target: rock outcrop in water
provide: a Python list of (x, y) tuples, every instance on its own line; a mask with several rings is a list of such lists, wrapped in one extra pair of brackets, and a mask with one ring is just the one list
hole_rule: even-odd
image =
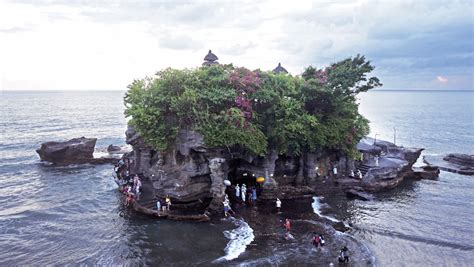
[[(365, 155), (363, 161), (358, 163), (357, 169), (358, 168), (364, 171), (364, 175), (362, 179), (342, 179), (340, 182), (345, 188), (374, 192), (393, 188), (400, 184), (405, 177), (414, 175), (412, 167), (417, 160), (424, 149), (422, 148), (409, 148), (396, 146), (395, 144), (385, 141), (379, 140), (375, 140), (371, 138), (364, 138), (360, 143), (366, 145), (358, 145), (358, 147), (363, 147), (368, 148), (363, 151), (368, 151), (379, 156), (369, 155)], [(379, 160), (375, 160), (377, 156)]]
[(412, 173), (412, 167), (420, 155), (423, 149), (419, 148), (407, 148), (394, 146), (390, 146), (387, 151), (386, 154), (380, 157), (378, 166), (372, 166), (364, 177), (362, 183), (363, 188), (370, 191), (379, 191), (385, 189), (390, 189), (395, 187), (402, 182), (404, 178)]
[(119, 146), (113, 145), (112, 144), (107, 147), (107, 152), (112, 153), (117, 153), (121, 151), (123, 149)]
[(430, 165), (435, 166), (442, 170), (461, 174), (466, 175), (474, 175), (474, 155), (461, 154), (457, 153), (453, 153), (446, 155), (428, 155), (423, 157), (424, 162)]
[(88, 138), (82, 137), (80, 138), (74, 138), (70, 140), (63, 142), (58, 142), (54, 141), (42, 143), (40, 148), (36, 150), (40, 157), (41, 161), (46, 161), (51, 162), (55, 164), (82, 164), (86, 163), (97, 164), (112, 163), (118, 160), (115, 158), (94, 158), (93, 154), (95, 149), (97, 138)]
[(133, 151), (125, 156), (131, 160), (131, 172), (140, 174), (152, 180), (155, 194), (157, 198), (163, 198), (168, 195), (173, 199), (173, 203), (192, 205), (209, 202), (208, 211), (212, 213), (222, 213), (222, 201), (224, 197), (226, 188), (223, 181), (228, 178), (233, 184), (240, 183), (245, 183), (257, 185), (255, 181), (257, 177), (264, 177), (265, 181), (261, 186), (261, 199), (274, 199), (278, 197), (285, 199), (311, 195), (313, 191), (310, 187), (319, 176), (327, 176), (334, 165), (338, 167), (341, 174), (345, 173), (354, 168), (354, 162), (344, 155), (335, 151), (326, 151), (315, 154), (306, 153), (299, 157), (292, 157), (284, 155), (279, 155), (271, 150), (266, 157), (258, 157), (252, 156), (236, 148), (228, 148), (210, 149), (205, 146), (202, 135), (194, 131), (181, 129), (173, 148), (165, 152), (156, 151), (143, 140), (133, 127), (129, 126), (126, 132), (127, 142), (133, 147)]
[(36, 150), (40, 157), (42, 161), (48, 161), (56, 163), (69, 162), (88, 160), (92, 159), (95, 146), (97, 138), (88, 138), (83, 137), (71, 139), (65, 142), (47, 142), (42, 144), (40, 148)]

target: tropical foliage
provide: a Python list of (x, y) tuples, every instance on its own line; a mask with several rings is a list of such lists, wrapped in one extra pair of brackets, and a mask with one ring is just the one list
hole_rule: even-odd
[(126, 108), (125, 114), (147, 142), (159, 150), (165, 150), (171, 147), (180, 129), (193, 129), (203, 134), (207, 147), (238, 147), (257, 155), (263, 155), (270, 149), (275, 149), (282, 154), (294, 155), (326, 149), (341, 150), (350, 154), (354, 149), (356, 144), (369, 130), (367, 120), (359, 114), (356, 99), (357, 94), (381, 85), (377, 77), (366, 77), (374, 68), (364, 57), (359, 55), (333, 64), (323, 69), (308, 67), (300, 77), (257, 70), (252, 71), (245, 68), (236, 68), (231, 65), (215, 65), (186, 70), (166, 69), (157, 73), (155, 77), (134, 81), (129, 87), (124, 99)]

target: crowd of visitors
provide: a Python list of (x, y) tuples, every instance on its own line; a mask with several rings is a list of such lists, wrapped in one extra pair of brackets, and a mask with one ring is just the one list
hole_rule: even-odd
[[(121, 189), (122, 193), (126, 195), (125, 204), (128, 206), (134, 201), (139, 199), (141, 193), (142, 183), (138, 175), (131, 176), (129, 170), (130, 162), (121, 159), (115, 167), (114, 170), (114, 175), (115, 181)], [(248, 186), (244, 183), (235, 185), (235, 200), (239, 203), (250, 206), (257, 202), (257, 190), (256, 186)], [(159, 198), (156, 203), (156, 210), (165, 212), (169, 211), (171, 206), (171, 199), (169, 195), (167, 195), (163, 202)], [(315, 248), (319, 248), (325, 246), (325, 240), (323, 235), (313, 232), (312, 244)], [(228, 194), (225, 194), (223, 203), (224, 212), (224, 216), (235, 215), (235, 213), (232, 209)], [(345, 263), (349, 262), (348, 249), (345, 245), (339, 252), (338, 261), (341, 263)], [(289, 218), (286, 218), (283, 224), (283, 228), (285, 229), (287, 238), (291, 237), (291, 222)], [(351, 171), (348, 177), (362, 179), (362, 174), (360, 170), (357, 170), (357, 172)], [(282, 201), (278, 198), (275, 199), (275, 205), (277, 213), (281, 213)], [(337, 168), (335, 165), (332, 171), (335, 176), (337, 176)]]
[(134, 200), (138, 200), (141, 194), (142, 184), (141, 180), (138, 175), (131, 176), (129, 170), (130, 162), (123, 159), (122, 158), (114, 168), (114, 177), (115, 181), (121, 189), (122, 193), (126, 195), (126, 201), (125, 203), (128, 207)]

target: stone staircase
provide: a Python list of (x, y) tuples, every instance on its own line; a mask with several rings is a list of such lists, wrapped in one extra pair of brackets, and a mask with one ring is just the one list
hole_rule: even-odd
[(368, 171), (371, 167), (368, 165), (361, 162), (356, 165), (356, 168), (360, 170), (362, 174), (362, 176), (365, 176)]

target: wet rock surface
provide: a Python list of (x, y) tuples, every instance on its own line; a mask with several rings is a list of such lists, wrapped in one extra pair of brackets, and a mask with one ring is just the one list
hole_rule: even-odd
[[(311, 193), (311, 186), (318, 177), (329, 174), (333, 164), (337, 165), (341, 173), (348, 171), (353, 162), (344, 155), (334, 151), (329, 151), (311, 154), (307, 153), (299, 157), (280, 155), (275, 151), (269, 151), (265, 157), (250, 155), (238, 147), (228, 147), (217, 149), (210, 149), (205, 146), (202, 135), (194, 131), (182, 129), (179, 133), (174, 147), (165, 152), (157, 151), (145, 143), (133, 127), (129, 126), (126, 132), (127, 142), (133, 147), (133, 151), (125, 156), (131, 161), (130, 172), (140, 174), (151, 179), (156, 196), (162, 198), (168, 195), (180, 202), (190, 204), (208, 203), (211, 199), (210, 212), (222, 210), (223, 190), (223, 181), (228, 179), (233, 183), (245, 183), (256, 186), (256, 177), (264, 177), (265, 181), (260, 185), (262, 190), (258, 198), (271, 200), (280, 195), (284, 198), (300, 197)], [(249, 173), (246, 177), (242, 179), (242, 173)], [(218, 166), (214, 163), (219, 162)]]
[(40, 148), (36, 150), (40, 157), (42, 161), (47, 161), (55, 163), (59, 163), (80, 161), (92, 159), (95, 146), (97, 139), (95, 138), (88, 138), (82, 137), (80, 138), (76, 138), (63, 142), (56, 142), (52, 141), (43, 143)]
[(442, 170), (461, 174), (466, 175), (474, 175), (474, 155), (461, 154), (455, 153), (444, 155), (427, 155), (423, 157), (423, 161), (431, 166), (435, 166)]
[(385, 141), (368, 138), (364, 138), (361, 142), (368, 143), (373, 143), (373, 147), (377, 147), (376, 151), (380, 151), (377, 161), (376, 157), (371, 157), (360, 163), (366, 166), (368, 170), (361, 180), (360, 185), (355, 185), (362, 188), (365, 190), (374, 192), (393, 188), (400, 184), (405, 177), (412, 175), (412, 166), (417, 160), (424, 149), (420, 148), (399, 147), (392, 143)]
[(119, 160), (115, 157), (108, 157), (94, 158), (93, 153), (94, 155), (95, 145), (98, 138), (88, 138), (83, 137), (79, 138), (75, 138), (64, 142), (58, 142), (54, 141), (42, 143), (41, 147), (35, 151), (40, 155), (41, 161), (47, 161), (57, 165), (78, 164), (103, 164), (114, 163)]
[(121, 151), (123, 149), (119, 146), (116, 146), (111, 144), (111, 146), (110, 144), (107, 148), (107, 152), (112, 153), (116, 153)]
[[(361, 147), (371, 153), (381, 153), (377, 163), (372, 156), (365, 159), (361, 162), (356, 162), (340, 152), (334, 151), (321, 151), (317, 153), (305, 153), (298, 157), (286, 155), (280, 155), (275, 151), (270, 150), (265, 157), (250, 155), (238, 147), (228, 147), (217, 149), (206, 148), (202, 135), (194, 131), (182, 129), (178, 134), (175, 146), (164, 152), (157, 151), (145, 143), (133, 127), (129, 126), (126, 132), (127, 142), (133, 147), (133, 151), (125, 156), (131, 161), (130, 172), (137, 173), (149, 178), (152, 182), (155, 196), (159, 198), (163, 198), (168, 195), (180, 203), (187, 206), (200, 206), (207, 209), (212, 214), (219, 214), (223, 209), (222, 204), (225, 188), (223, 181), (229, 179), (233, 186), (237, 183), (256, 186), (256, 177), (264, 177), (264, 182), (260, 184), (259, 199), (273, 200), (277, 197), (285, 199), (299, 198), (314, 195), (314, 189), (319, 180), (331, 177), (331, 183), (337, 183), (344, 192), (351, 189), (356, 189), (360, 191), (374, 192), (393, 188), (402, 182), (405, 177), (413, 173), (412, 166), (416, 161), (423, 149), (399, 147), (389, 142), (367, 138), (361, 140)], [(361, 180), (348, 178), (350, 171), (356, 171), (355, 164), (366, 166), (367, 171)], [(332, 173), (335, 166), (338, 170), (337, 174)], [(202, 206), (211, 203), (207, 208)], [(245, 172), (249, 176), (242, 176)]]
[(428, 165), (426, 166), (418, 167), (414, 167), (412, 168), (413, 172), (413, 177), (417, 179), (437, 179), (439, 176), (440, 171), (438, 167), (436, 166), (432, 166)]
[(366, 201), (374, 200), (376, 198), (371, 194), (367, 193), (361, 190), (354, 189), (350, 189), (346, 191), (346, 195), (350, 198), (354, 199), (358, 199)]

